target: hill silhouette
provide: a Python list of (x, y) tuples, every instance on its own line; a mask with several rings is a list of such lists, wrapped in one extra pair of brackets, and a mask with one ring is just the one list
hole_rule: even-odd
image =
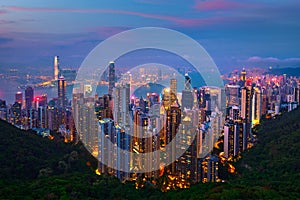
[(298, 67), (295, 68), (289, 67), (285, 68), (273, 68), (268, 70), (268, 72), (269, 74), (280, 75), (286, 74), (288, 76), (286, 77), (295, 76), (299, 77), (300, 75), (300, 68)]

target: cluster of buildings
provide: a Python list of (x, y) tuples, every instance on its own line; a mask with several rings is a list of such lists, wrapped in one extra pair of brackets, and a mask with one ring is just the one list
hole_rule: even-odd
[(230, 81), (225, 87), (226, 91), (226, 119), (224, 127), (224, 157), (228, 159), (232, 159), (238, 155), (242, 151), (248, 148), (253, 144), (248, 142), (253, 140), (253, 136), (250, 130), (261, 121), (262, 116), (269, 118), (286, 111), (290, 111), (298, 107), (300, 103), (300, 93), (299, 95), (300, 81), (298, 77), (291, 77), (287, 78), (286, 74), (279, 76), (266, 74), (266, 75), (251, 73), (251, 75), (247, 77), (247, 73), (244, 68), (240, 74), (232, 74)]
[[(142, 187), (147, 183), (156, 185), (159, 183), (163, 190), (168, 190), (174, 188), (186, 188), (197, 182), (214, 182), (221, 181), (218, 174), (219, 162), (232, 161), (239, 156), (241, 152), (251, 147), (255, 138), (250, 130), (258, 123), (264, 115), (267, 119), (284, 111), (290, 111), (296, 108), (300, 103), (300, 80), (295, 77), (277, 76), (273, 75), (249, 74), (244, 70), (238, 73), (233, 73), (224, 88), (205, 86), (193, 89), (191, 77), (185, 73), (183, 90), (179, 92), (176, 78), (169, 78), (169, 86), (164, 88), (161, 93), (149, 92), (146, 96), (138, 97), (133, 94), (130, 83), (125, 81), (116, 83), (116, 79), (114, 62), (109, 63), (107, 75), (108, 84), (108, 93), (101, 96), (92, 93), (94, 85), (80, 85), (79, 88), (74, 88), (71, 103), (66, 97), (66, 80), (60, 75), (57, 56), (54, 61), (54, 79), (58, 90), (57, 97), (48, 102), (46, 94), (39, 97), (34, 96), (34, 89), (29, 86), (25, 89), (25, 95), (21, 92), (16, 93), (14, 105), (7, 106), (4, 100), (0, 100), (0, 118), (5, 120), (22, 129), (32, 129), (43, 135), (49, 135), (51, 130), (60, 132), (67, 142), (82, 140), (89, 152), (99, 160), (99, 165), (96, 173), (114, 175), (123, 181), (135, 179), (137, 187)], [(219, 148), (219, 142), (223, 143), (220, 155), (216, 155), (212, 153), (213, 148)]]
[(34, 96), (34, 88), (31, 86), (27, 86), (24, 92), (17, 92), (15, 95), (15, 103), (11, 105), (6, 105), (6, 101), (0, 100), (0, 118), (12, 124), (21, 129), (27, 130), (30, 129), (36, 131), (38, 135), (47, 136), (51, 136), (51, 131), (58, 132), (64, 137), (66, 142), (70, 142), (76, 139), (76, 131), (73, 119), (72, 113), (72, 109), (70, 101), (66, 98), (66, 92), (67, 82), (63, 76), (59, 74), (58, 61), (58, 56), (55, 56), (54, 61), (54, 82), (57, 88), (57, 98), (54, 98), (48, 101), (46, 93), (40, 96)]
[(144, 97), (136, 97), (131, 92), (129, 83), (115, 83), (115, 74), (114, 63), (111, 62), (108, 69), (108, 93), (102, 96), (92, 95), (85, 90), (85, 86), (74, 89), (72, 105), (75, 123), (79, 137), (94, 156), (98, 158), (99, 162), (98, 174), (108, 174), (113, 175), (124, 181), (129, 180), (137, 180), (137, 187), (141, 187), (147, 182), (156, 183), (160, 177), (167, 176), (164, 186), (166, 190), (176, 187), (184, 188), (198, 182), (219, 181), (218, 174), (218, 157), (210, 154), (216, 142), (221, 135), (225, 118), (225, 88), (209, 87), (193, 88), (189, 75), (185, 73), (184, 90), (177, 92), (177, 79), (169, 79), (169, 87), (164, 88), (161, 94), (155, 93), (149, 93)]
[[(166, 190), (176, 187), (184, 188), (198, 182), (208, 182), (221, 181), (218, 175), (219, 160), (232, 161), (239, 156), (241, 152), (251, 147), (255, 139), (251, 131), (254, 126), (259, 123), (262, 117), (271, 117), (283, 111), (291, 111), (299, 105), (299, 80), (295, 77), (265, 75), (249, 76), (244, 69), (238, 74), (234, 74), (224, 88), (206, 86), (198, 88), (192, 88), (191, 79), (188, 74), (185, 75), (184, 90), (177, 92), (177, 80), (170, 78), (168, 87), (164, 88), (161, 94), (155, 93), (149, 93), (144, 97), (136, 97), (132, 94), (130, 84), (122, 82), (115, 84), (114, 63), (110, 63), (108, 75), (109, 79), (108, 93), (100, 97), (85, 95), (86, 91), (78, 89), (78, 93), (73, 95), (73, 111), (84, 117), (75, 119), (78, 129), (79, 136), (93, 155), (98, 158), (99, 162), (98, 174), (111, 174), (122, 180), (137, 180), (137, 187), (141, 187), (147, 183), (156, 184), (161, 177), (167, 177), (164, 186)], [(222, 153), (213, 156), (212, 151), (220, 137), (223, 144)], [(85, 127), (86, 121), (90, 121), (90, 125)], [(91, 116), (95, 120), (88, 120)], [(231, 168), (228, 172), (235, 172)]]

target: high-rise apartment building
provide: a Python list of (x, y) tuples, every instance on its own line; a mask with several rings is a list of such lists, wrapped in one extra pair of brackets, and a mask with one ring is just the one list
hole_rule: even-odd
[(23, 103), (23, 93), (19, 91), (19, 93), (18, 91), (15, 95), (15, 102), (16, 102), (22, 105)]
[(61, 107), (65, 107), (67, 103), (66, 92), (66, 83), (67, 85), (66, 81), (63, 76), (60, 76), (58, 80), (58, 106)]
[(115, 86), (116, 77), (115, 76), (115, 65), (113, 61), (112, 60), (109, 64), (109, 81), (108, 94), (111, 95), (112, 95), (113, 91), (113, 89)]
[(54, 59), (54, 79), (56, 82), (59, 78), (59, 56), (55, 56)]
[(34, 99), (34, 91), (32, 87), (30, 86), (28, 86), (25, 90), (25, 107), (27, 110), (31, 108), (32, 108), (32, 104)]

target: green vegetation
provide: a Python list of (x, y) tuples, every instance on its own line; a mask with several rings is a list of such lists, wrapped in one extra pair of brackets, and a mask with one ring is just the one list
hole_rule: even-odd
[(255, 130), (258, 137), (258, 141), (255, 147), (243, 153), (241, 160), (236, 163), (237, 173), (230, 176), (228, 181), (224, 183), (215, 183), (197, 184), (188, 189), (180, 189), (164, 193), (149, 186), (136, 190), (133, 182), (122, 183), (116, 178), (103, 175), (98, 177), (94, 172), (97, 166), (97, 162), (85, 149), (82, 144), (65, 144), (58, 135), (52, 140), (38, 136), (33, 133), (19, 130), (5, 122), (0, 121), (0, 163), (1, 167), (0, 174), (0, 199), (300, 199), (300, 109), (288, 113), (284, 114), (273, 119), (264, 120)]

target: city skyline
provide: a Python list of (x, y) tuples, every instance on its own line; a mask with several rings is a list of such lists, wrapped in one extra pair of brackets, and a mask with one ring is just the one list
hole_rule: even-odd
[[(212, 57), (221, 71), (232, 70), (236, 68), (247, 67), (292, 67), (299, 66), (300, 56), (298, 51), (300, 26), (297, 22), (299, 15), (297, 9), (300, 5), (297, 1), (292, 0), (283, 2), (279, 1), (233, 1), (218, 0), (202, 1), (198, 0), (186, 2), (174, 1), (158, 1), (134, 0), (124, 3), (120, 1), (111, 2), (105, 1), (100, 4), (93, 2), (76, 1), (70, 5), (65, 1), (31, 1), (13, 3), (3, 0), (0, 9), (1, 24), (0, 37), (0, 47), (1, 57), (0, 69), (29, 67), (34, 69), (45, 68), (51, 69), (53, 56), (58, 55), (62, 56), (61, 66), (78, 68), (86, 55), (100, 42), (110, 36), (121, 31), (139, 27), (152, 26), (170, 28), (186, 34), (198, 41), (208, 52)], [(125, 60), (123, 65), (131, 65), (129, 61)], [(171, 65), (173, 59), (169, 59)]]
[[(147, 193), (147, 198), (164, 198), (161, 192), (168, 192), (170, 200), (176, 192), (176, 199), (220, 198), (237, 199), (251, 198), (260, 199), (299, 196), (297, 177), (299, 173), (297, 151), (300, 146), (295, 139), (299, 131), (300, 81), (300, 22), (298, 24), (300, 3), (295, 0), (280, 1), (254, 0), (194, 0), (188, 1), (170, 0), (160, 1), (156, 0), (102, 1), (54, 1), (38, 0), (16, 1), (2, 0), (0, 8), (0, 118), (2, 139), (0, 143), (3, 169), (0, 196), (22, 197), (28, 195), (35, 199), (45, 192), (44, 199), (88, 198), (91, 194), (95, 199), (125, 199), (132, 193)], [(113, 176), (120, 180), (114, 179), (112, 188), (109, 179)], [(140, 199), (133, 196), (127, 199)], [(42, 188), (45, 181), (47, 189)], [(122, 182), (122, 188), (116, 185)], [(91, 187), (97, 187), (94, 193)]]
[[(279, 76), (269, 74), (265, 75), (244, 69), (239, 72), (235, 71), (226, 80), (225, 88), (221, 87), (204, 86), (199, 88), (192, 87), (193, 79), (186, 73), (184, 77), (182, 94), (179, 89), (177, 79), (171, 76), (160, 76), (160, 71), (152, 78), (156, 79), (167, 78), (169, 84), (160, 92), (156, 93), (153, 88), (144, 96), (137, 96), (131, 92), (131, 85), (142, 84), (146, 71), (143, 67), (139, 69), (140, 76), (134, 77), (128, 74), (129, 81), (125, 84), (121, 82), (115, 82), (115, 67), (114, 62), (110, 62), (109, 71), (98, 84), (107, 84), (106, 95), (92, 94), (94, 85), (85, 83), (79, 84), (72, 96), (72, 100), (66, 98), (66, 81), (62, 74), (56, 82), (54, 73), (52, 78), (57, 84), (57, 95), (48, 102), (46, 95), (40, 97), (34, 96), (34, 90), (30, 86), (26, 87), (24, 101), (22, 101), (22, 93), (15, 93), (15, 105), (10, 105), (0, 99), (0, 119), (4, 120), (21, 129), (32, 130), (37, 134), (53, 140), (53, 136), (50, 131), (56, 132), (63, 138), (65, 143), (82, 141), (87, 149), (99, 162), (95, 173), (99, 175), (104, 174), (113, 175), (123, 181), (135, 181), (136, 188), (142, 188), (149, 180), (154, 186), (163, 175), (168, 175), (169, 179), (159, 187), (163, 192), (177, 188), (187, 188), (199, 182), (225, 182), (224, 172), (219, 173), (219, 167), (228, 165), (228, 173), (235, 174), (235, 162), (243, 157), (242, 152), (256, 145), (256, 135), (255, 127), (260, 123), (262, 119), (275, 118), (285, 112), (290, 112), (298, 107), (300, 100), (299, 89), (300, 83), (299, 78), (283, 74)], [(136, 177), (143, 177), (142, 182)]]

